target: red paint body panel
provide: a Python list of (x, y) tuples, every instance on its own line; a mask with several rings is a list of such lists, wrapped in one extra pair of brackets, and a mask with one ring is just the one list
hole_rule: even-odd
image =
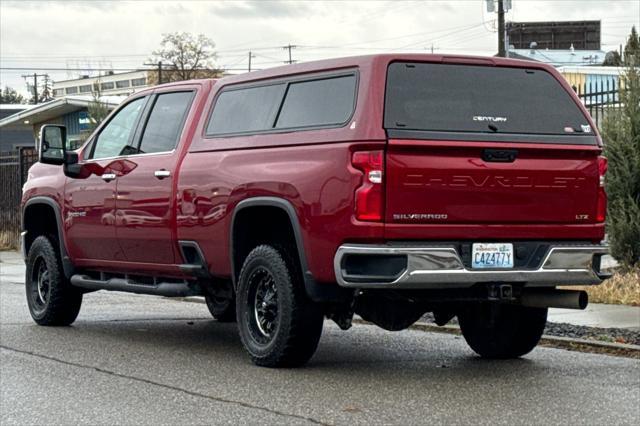
[[(396, 60), (480, 64), (544, 69), (556, 77), (570, 94), (571, 88), (554, 69), (540, 63), (494, 58), (481, 58), (435, 55), (378, 55), (291, 65), (222, 79), (163, 85), (135, 95), (192, 88), (197, 91), (176, 150), (168, 154), (125, 158), (136, 164), (107, 185), (98, 175), (85, 179), (65, 178), (60, 167), (35, 164), (25, 187), (23, 202), (36, 195), (49, 196), (60, 205), (65, 223), (63, 236), (72, 262), (81, 268), (180, 276), (178, 265), (184, 262), (178, 250), (178, 239), (199, 242), (213, 275), (230, 276), (230, 228), (233, 210), (240, 201), (257, 196), (274, 196), (290, 201), (296, 211), (310, 271), (318, 282), (334, 283), (333, 258), (339, 245), (345, 242), (379, 243), (388, 240), (499, 240), (534, 239), (601, 240), (605, 226), (592, 220), (576, 221), (577, 214), (595, 215), (598, 174), (596, 160), (601, 146), (549, 145), (515, 143), (396, 140), (388, 141), (382, 126), (386, 73), (389, 63)], [(329, 72), (346, 69), (358, 70), (357, 107), (348, 125), (339, 128), (230, 137), (205, 138), (205, 126), (219, 90), (229, 85), (310, 73)], [(350, 165), (354, 150), (386, 150), (385, 223), (359, 222), (354, 219), (354, 193), (364, 176)], [(520, 152), (513, 164), (483, 163), (479, 154), (486, 147), (514, 147)], [(394, 213), (440, 213), (450, 215), (446, 224), (436, 220), (405, 224), (393, 218)], [(171, 171), (171, 178), (156, 180), (153, 171), (163, 168)], [(78, 209), (87, 211), (86, 216), (73, 216)]]
[(182, 240), (193, 240), (198, 242), (210, 263), (211, 273), (228, 276), (230, 272), (229, 234), (233, 209), (241, 201), (250, 197), (267, 196), (280, 197), (290, 202), (295, 209), (299, 219), (310, 270), (318, 281), (334, 281), (332, 259), (338, 246), (347, 239), (351, 241), (381, 241), (383, 236), (383, 224), (360, 223), (353, 220), (353, 189), (360, 182), (361, 174), (350, 167), (351, 149), (356, 145), (342, 144), (314, 145), (291, 148), (274, 147), (255, 150), (200, 152), (187, 155), (181, 171), (179, 185), (178, 238)]
[(174, 218), (175, 200), (171, 177), (160, 180), (154, 176), (154, 171), (163, 169), (175, 171), (177, 160), (177, 154), (172, 153), (135, 158), (136, 168), (129, 173), (118, 177), (117, 182), (116, 220), (115, 225), (117, 238), (128, 262), (171, 264), (177, 263), (174, 247)]
[[(67, 249), (72, 259), (114, 260), (122, 261), (126, 259), (116, 236), (116, 192), (117, 180), (106, 182), (99, 176), (92, 175), (85, 179), (67, 179), (65, 187), (65, 203), (62, 213), (65, 223), (64, 229), (66, 233)], [(95, 163), (105, 167), (110, 161), (109, 160), (96, 162)]]
[[(387, 223), (505, 224), (514, 223), (538, 224), (543, 223), (557, 224), (592, 223), (596, 213), (596, 199), (599, 177), (597, 162), (598, 150), (563, 149), (558, 145), (543, 144), (526, 147), (518, 143), (500, 143), (500, 149), (517, 149), (517, 158), (512, 162), (487, 162), (482, 159), (482, 150), (497, 145), (493, 143), (477, 143), (471, 146), (465, 140), (454, 144), (438, 145), (437, 141), (414, 141), (390, 140), (387, 155)], [(554, 238), (549, 235), (540, 235), (540, 238)], [(589, 218), (581, 220), (575, 219), (584, 215)]]

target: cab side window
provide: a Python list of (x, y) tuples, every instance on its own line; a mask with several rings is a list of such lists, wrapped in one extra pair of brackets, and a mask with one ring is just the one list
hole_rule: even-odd
[(271, 129), (279, 108), (286, 86), (285, 84), (273, 84), (264, 86), (235, 89), (224, 91), (220, 94), (217, 101), (207, 128), (207, 134), (216, 135), (262, 131)]
[(139, 150), (140, 153), (154, 153), (167, 152), (174, 149), (178, 141), (195, 92), (188, 92), (178, 92), (159, 94), (156, 99), (144, 129)]
[(130, 145), (137, 121), (143, 109), (146, 98), (142, 97), (134, 100), (121, 109), (109, 122), (102, 130), (97, 138), (90, 159), (96, 159), (114, 157), (128, 154), (133, 149)]
[(351, 115), (354, 108), (357, 81), (355, 75), (290, 83), (275, 127), (280, 128), (296, 128), (300, 127), (338, 125), (347, 121)]

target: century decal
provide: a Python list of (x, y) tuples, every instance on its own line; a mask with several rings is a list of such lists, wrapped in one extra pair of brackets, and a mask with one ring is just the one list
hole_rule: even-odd
[(473, 116), (473, 121), (490, 122), (505, 122), (507, 121), (507, 117), (493, 116)]

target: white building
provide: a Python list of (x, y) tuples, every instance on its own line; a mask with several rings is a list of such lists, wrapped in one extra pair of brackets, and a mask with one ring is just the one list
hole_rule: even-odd
[(52, 86), (53, 96), (55, 99), (71, 95), (91, 95), (98, 92), (104, 96), (113, 96), (128, 95), (145, 88), (149, 87), (149, 72), (145, 70), (135, 71), (115, 74), (111, 73), (106, 75), (94, 77), (86, 77), (75, 79), (54, 82)]

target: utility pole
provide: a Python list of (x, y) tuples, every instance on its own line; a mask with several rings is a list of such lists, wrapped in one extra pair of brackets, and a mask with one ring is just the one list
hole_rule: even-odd
[(498, 57), (506, 57), (505, 42), (505, 24), (504, 15), (505, 11), (504, 9), (503, 0), (498, 0)]
[(251, 72), (251, 66), (252, 58), (255, 57), (252, 53), (253, 52), (249, 51), (248, 60), (248, 72)]
[[(25, 80), (28, 78), (33, 78), (33, 84), (34, 104), (38, 104), (38, 77), (46, 77), (48, 80), (48, 75), (46, 74), (41, 74), (33, 73), (35, 74), (23, 75), (22, 76)], [(28, 87), (28, 82), (27, 85)]]
[(143, 65), (148, 66), (157, 66), (157, 70), (158, 74), (157, 85), (162, 84), (162, 75), (163, 65), (162, 61), (158, 61), (157, 63), (146, 63)]
[(486, 4), (487, 12), (492, 13), (496, 12), (495, 4), (497, 1), (498, 25), (498, 57), (508, 57), (507, 32), (505, 24), (505, 13), (509, 11), (512, 7), (512, 0), (485, 0)]
[(38, 104), (38, 95), (37, 82), (37, 78), (38, 76), (35, 72), (33, 75), (34, 83), (33, 88), (34, 86), (34, 105), (37, 104)]
[(288, 61), (285, 61), (285, 63), (291, 64), (295, 62), (296, 61), (292, 60), (292, 49), (294, 49), (298, 46), (289, 44), (290, 45), (284, 46), (283, 45), (283, 49), (288, 50)]

